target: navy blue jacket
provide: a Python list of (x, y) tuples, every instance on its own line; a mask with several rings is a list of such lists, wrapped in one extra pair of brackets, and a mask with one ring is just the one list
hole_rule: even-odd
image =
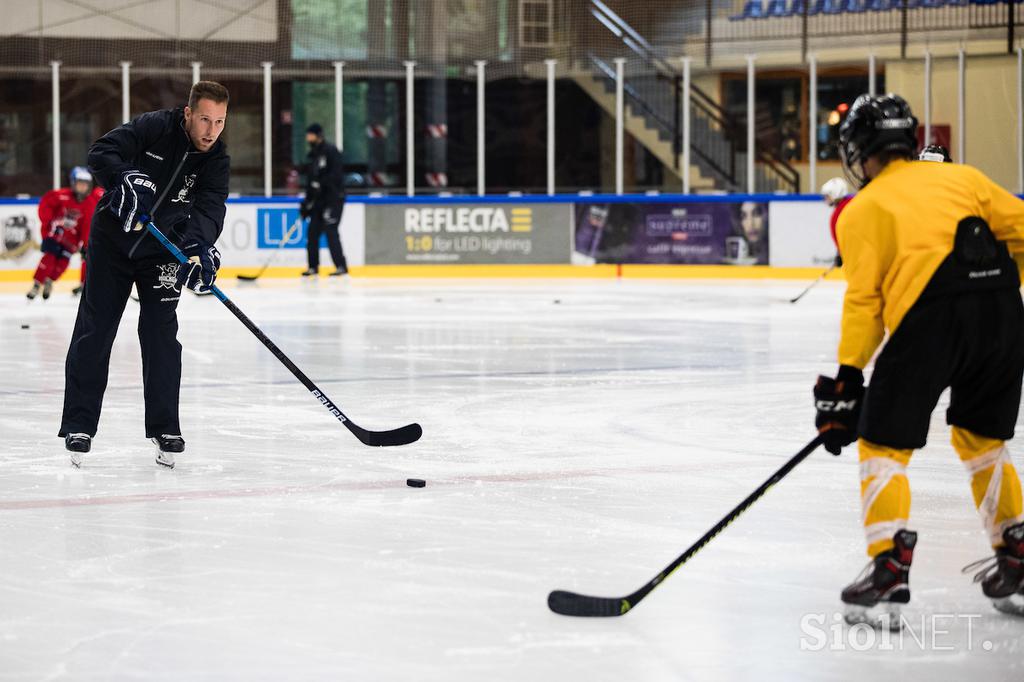
[(132, 259), (167, 254), (163, 246), (145, 232), (124, 234), (121, 221), (107, 208), (111, 195), (110, 190), (118, 185), (124, 171), (134, 169), (149, 174), (157, 189), (153, 222), (178, 246), (188, 240), (200, 239), (213, 245), (222, 232), (228, 192), (230, 159), (222, 142), (218, 140), (208, 152), (198, 152), (184, 129), (184, 109), (176, 108), (145, 113), (105, 134), (89, 148), (88, 165), (95, 179), (107, 192), (99, 203), (93, 219), (92, 230), (101, 230), (122, 244), (127, 237), (126, 251)]
[(324, 140), (308, 151), (304, 168), (306, 179), (306, 203), (314, 212), (318, 212), (343, 200), (345, 196), (344, 171), (341, 152), (334, 146)]

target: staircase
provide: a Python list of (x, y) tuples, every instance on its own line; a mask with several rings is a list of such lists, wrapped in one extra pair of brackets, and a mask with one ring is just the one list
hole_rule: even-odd
[[(657, 123), (652, 113), (639, 106), (634, 105), (631, 97), (624, 108), (624, 130), (639, 142), (664, 166), (667, 173), (678, 179), (674, 189), (678, 188), (682, 182), (681, 152), (677, 151), (678, 145), (664, 126)], [(612, 118), (616, 116), (614, 76), (610, 79), (604, 74), (579, 75), (574, 81)], [(705, 172), (699, 163), (693, 164), (689, 167), (691, 192), (706, 192), (718, 189), (715, 177)], [(691, 125), (696, 124), (691, 117)]]
[[(731, 115), (703, 91), (691, 83), (690, 94), (690, 169), (681, 169), (682, 147), (681, 113), (682, 99), (682, 78), (648, 42), (600, 0), (590, 0), (590, 15), (620, 41), (619, 52), (624, 48), (634, 73), (624, 76), (624, 128), (669, 170), (681, 179), (683, 172), (689, 172), (691, 191), (723, 190), (730, 192), (747, 192), (746, 121)], [(759, 120), (756, 132), (755, 192), (799, 192), (799, 173), (777, 155), (764, 150), (776, 148), (769, 141), (776, 132), (770, 119), (765, 126)], [(585, 66), (575, 80), (588, 95), (611, 115), (615, 115), (615, 74), (612, 57), (606, 54), (588, 53)]]

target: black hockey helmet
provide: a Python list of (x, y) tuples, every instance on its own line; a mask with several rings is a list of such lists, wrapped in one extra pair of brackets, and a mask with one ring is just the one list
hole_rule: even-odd
[(918, 159), (924, 161), (943, 162), (951, 163), (952, 159), (948, 150), (945, 146), (933, 144), (924, 148), (919, 155)]
[(912, 156), (917, 147), (916, 131), (918, 122), (912, 113), (909, 104), (901, 97), (892, 93), (878, 96), (862, 95), (856, 99), (839, 129), (839, 149), (846, 171), (859, 187), (866, 184), (861, 165), (868, 157), (881, 152), (902, 152)]

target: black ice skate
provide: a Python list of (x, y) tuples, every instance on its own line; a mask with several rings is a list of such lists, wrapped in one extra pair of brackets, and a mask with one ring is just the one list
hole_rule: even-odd
[(83, 455), (91, 450), (91, 436), (84, 433), (68, 433), (65, 437), (65, 447), (70, 453), (70, 459), (73, 466), (80, 468), (83, 459)]
[(854, 582), (843, 590), (841, 598), (846, 606), (845, 621), (850, 624), (865, 623), (875, 627), (899, 631), (901, 624), (901, 606), (909, 602), (910, 597), (909, 582), (909, 572), (917, 537), (916, 531), (900, 530), (894, 536), (895, 548), (881, 553), (872, 559)]
[(26, 295), (27, 299), (31, 301), (35, 299), (40, 292), (41, 288), (40, 282), (34, 281), (30, 290)]
[(180, 435), (162, 434), (151, 439), (153, 443), (157, 445), (156, 463), (169, 468), (174, 468), (175, 464), (175, 455), (184, 452), (185, 444), (183, 439)]
[(347, 268), (337, 268), (334, 272), (329, 273), (328, 277), (344, 277), (348, 276), (348, 272)]
[(42, 299), (46, 300), (50, 297), (52, 290), (53, 286), (53, 282), (51, 279), (47, 278), (44, 283), (42, 289)]
[(1013, 615), (1024, 616), (1024, 522), (1003, 530), (1004, 546), (997, 549), (995, 555), (972, 563), (962, 569), (964, 573), (978, 569), (973, 581), (981, 584), (984, 595), (991, 599), (994, 607), (999, 611)]
[(318, 276), (318, 270), (313, 268), (309, 268), (301, 273), (301, 277), (314, 277)]

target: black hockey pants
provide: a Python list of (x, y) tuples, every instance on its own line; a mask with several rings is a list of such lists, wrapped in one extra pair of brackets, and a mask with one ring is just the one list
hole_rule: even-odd
[(146, 437), (162, 434), (180, 434), (178, 407), (181, 371), (181, 347), (176, 338), (177, 328), (176, 308), (181, 293), (174, 285), (178, 266), (171, 255), (132, 260), (128, 256), (128, 250), (139, 237), (134, 234), (122, 240), (98, 230), (90, 235), (87, 274), (66, 363), (65, 401), (59, 436), (79, 432), (95, 436), (107, 381), (111, 350), (133, 283), (137, 286), (140, 303), (138, 331), (142, 357)]
[(337, 269), (347, 272), (347, 265), (339, 235), (344, 199), (340, 199), (325, 206), (316, 206), (311, 214), (308, 233), (307, 248), (308, 265), (310, 269), (315, 270), (319, 267), (320, 234), (325, 234), (332, 259)]

